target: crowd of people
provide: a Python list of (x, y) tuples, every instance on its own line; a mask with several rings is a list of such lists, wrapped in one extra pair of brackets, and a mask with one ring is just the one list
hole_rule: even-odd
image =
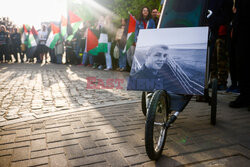
[[(24, 56), (25, 52), (29, 62), (32, 61), (35, 56), (40, 64), (43, 59), (48, 60), (46, 56), (49, 54), (51, 63), (62, 63), (62, 55), (66, 53), (66, 63), (71, 64), (81, 64), (102, 70), (108, 70), (129, 71), (131, 64), (129, 57), (124, 51), (127, 39), (127, 34), (126, 29), (128, 26), (128, 20), (121, 19), (120, 27), (114, 28), (109, 17), (102, 17), (95, 23), (84, 22), (83, 26), (75, 33), (73, 39), (69, 41), (58, 40), (54, 49), (49, 49), (45, 44), (49, 34), (50, 28), (43, 25), (37, 36), (37, 49), (31, 54), (21, 41), (21, 36), (18, 30), (15, 26), (10, 26), (11, 22), (5, 18), (0, 20), (1, 27), (0, 34), (0, 62), (3, 63), (3, 55), (5, 55), (5, 62), (18, 61), (18, 53), (20, 54), (21, 62), (24, 62)], [(230, 103), (230, 107), (236, 108), (241, 107), (250, 106), (250, 85), (248, 73), (250, 72), (248, 63), (249, 57), (246, 50), (247, 46), (245, 41), (250, 36), (246, 26), (249, 20), (246, 9), (250, 8), (248, 1), (230, 0), (209, 1), (209, 9), (213, 10), (213, 15), (208, 20), (208, 24), (210, 28), (211, 34), (209, 42), (210, 47), (211, 69), (211, 78), (218, 78), (218, 89), (227, 91), (240, 93), (240, 96), (234, 101)], [(106, 34), (108, 39), (108, 51), (94, 56), (86, 52), (86, 37), (87, 29), (91, 29), (97, 36), (101, 34)], [(152, 9), (152, 13), (148, 7), (143, 7), (139, 17), (136, 22), (135, 38), (133, 45), (136, 46), (137, 38), (140, 29), (149, 29), (157, 27), (159, 20), (159, 13), (157, 9)], [(227, 83), (229, 72), (232, 84), (229, 88)], [(13, 54), (15, 60), (11, 60), (11, 54)]]
[[(27, 44), (24, 39), (21, 39), (23, 28), (18, 29), (15, 25), (7, 26), (10, 23), (6, 23), (10, 19), (0, 19), (6, 22), (1, 22), (0, 39), (0, 63), (23, 62), (34, 62), (35, 57), (38, 63), (50, 60), (51, 63), (62, 63), (62, 55), (66, 54), (66, 64), (72, 64), (77, 65), (81, 64), (95, 68), (107, 70), (111, 70), (113, 69), (121, 71), (128, 71), (130, 67), (127, 62), (127, 55), (123, 52), (127, 39), (126, 28), (128, 28), (128, 19), (121, 18), (120, 27), (115, 27), (115, 29), (110, 16), (105, 17), (101, 16), (95, 23), (91, 22), (83, 22), (83, 24), (74, 35), (73, 39), (69, 40), (63, 37), (58, 41), (53, 49), (46, 46), (46, 41), (48, 38), (51, 28), (49, 24), (43, 24), (41, 30), (35, 31), (33, 34), (36, 40), (37, 46), (34, 48), (28, 48)], [(100, 34), (106, 34), (108, 37), (108, 51), (106, 52), (100, 53), (96, 56), (86, 53), (85, 47), (86, 45), (87, 29), (91, 29), (99, 39)], [(159, 14), (158, 9), (153, 9), (151, 13), (149, 8), (145, 7), (141, 10), (141, 14), (136, 27), (135, 45), (139, 31), (139, 29), (154, 28), (157, 26)], [(118, 57), (114, 58), (113, 54), (114, 52), (114, 48), (118, 48)], [(21, 56), (19, 61), (18, 54)], [(10, 56), (13, 55), (14, 59)], [(50, 59), (47, 58), (48, 54)], [(33, 31), (31, 29), (27, 31)]]

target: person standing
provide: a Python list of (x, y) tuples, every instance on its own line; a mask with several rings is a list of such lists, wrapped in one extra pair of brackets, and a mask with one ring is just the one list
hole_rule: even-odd
[(121, 26), (118, 30), (116, 34), (116, 39), (115, 39), (117, 44), (116, 44), (119, 49), (119, 68), (115, 69), (118, 71), (122, 71), (121, 72), (126, 70), (127, 52), (123, 53), (124, 48), (126, 44), (127, 39), (127, 35), (125, 31), (124, 32), (126, 25), (126, 21), (123, 17), (121, 20)]
[(10, 57), (8, 49), (8, 43), (9, 39), (8, 34), (6, 31), (6, 27), (3, 25), (1, 25), (0, 28), (0, 62), (3, 62), (3, 55), (5, 55), (5, 63), (6, 61), (8, 62), (10, 61)]
[(141, 15), (139, 19), (136, 23), (135, 36), (135, 43), (137, 42), (137, 38), (139, 34), (139, 30), (142, 29), (150, 29), (155, 28), (155, 23), (153, 19), (151, 18), (150, 11), (148, 7), (143, 7), (141, 10)]
[(248, 111), (250, 108), (250, 79), (249, 75), (250, 71), (250, 67), (249, 63), (250, 61), (249, 50), (249, 45), (250, 33), (249, 29), (250, 17), (249, 13), (250, 5), (250, 1), (248, 0), (237, 0), (235, 1), (236, 13), (236, 22), (235, 29), (237, 36), (235, 37), (236, 43), (236, 58), (238, 78), (239, 80), (240, 94), (235, 100), (229, 103), (229, 106), (233, 108), (237, 108), (248, 107)]
[[(18, 34), (18, 31), (16, 27), (15, 26), (14, 31), (10, 36), (12, 45), (12, 52), (14, 55), (15, 60), (17, 61), (15, 61), (17, 64), (18, 60), (18, 53), (19, 53), (21, 59), (21, 57), (21, 46), (20, 48), (21, 44), (21, 36), (19, 32)], [(22, 63), (23, 61), (23, 60), (22, 58), (21, 61)]]
[(159, 14), (157, 9), (155, 8), (154, 8), (151, 13), (152, 19), (153, 19), (155, 23), (155, 24), (156, 29), (159, 21), (158, 14), (159, 16)]
[(43, 60), (44, 55), (45, 57), (45, 63), (47, 60), (47, 55), (48, 49), (46, 45), (45, 46), (48, 35), (48, 33), (47, 29), (45, 25), (42, 25), (42, 30), (38, 32), (38, 47), (40, 58), (40, 62), (44, 61)]

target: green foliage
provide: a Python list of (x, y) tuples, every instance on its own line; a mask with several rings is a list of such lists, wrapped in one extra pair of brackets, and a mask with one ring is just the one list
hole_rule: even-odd
[(149, 7), (150, 10), (154, 9), (152, 8), (157, 8), (158, 10), (161, 0), (111, 0), (113, 1), (112, 8), (115, 13), (120, 16), (124, 18), (128, 18), (128, 12), (129, 12), (137, 18), (139, 18), (141, 9), (145, 6)]
[(83, 21), (90, 21), (94, 20), (94, 15), (93, 11), (94, 12), (92, 8), (84, 3), (78, 3), (75, 1), (67, 1), (69, 2), (68, 5), (68, 9), (72, 11), (74, 12), (72, 13), (74, 13), (83, 19)]
[[(154, 7), (158, 9), (160, 4), (161, 0), (95, 0), (96, 2), (105, 7), (109, 9), (110, 11), (123, 18), (128, 18), (129, 14), (127, 13), (130, 13), (137, 18), (139, 18), (140, 14), (141, 8), (145, 6), (149, 7), (151, 11)], [(79, 3), (79, 0), (78, 1), (74, 0), (68, 0), (68, 9), (72, 10), (73, 12), (79, 16), (85, 21), (92, 21), (98, 19), (94, 16), (99, 13), (98, 12), (90, 6), (82, 1), (82, 3)]]

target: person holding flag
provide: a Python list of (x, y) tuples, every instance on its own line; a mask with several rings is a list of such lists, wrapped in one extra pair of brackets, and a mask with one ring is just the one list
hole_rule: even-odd
[(141, 15), (139, 19), (136, 23), (135, 36), (135, 43), (137, 42), (137, 38), (139, 34), (139, 30), (142, 29), (152, 29), (157, 27), (155, 27), (155, 23), (154, 21), (151, 17), (150, 10), (148, 7), (143, 7), (141, 11)]

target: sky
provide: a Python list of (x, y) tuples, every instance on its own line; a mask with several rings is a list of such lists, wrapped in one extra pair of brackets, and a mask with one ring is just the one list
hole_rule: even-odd
[(1, 4), (0, 17), (9, 17), (12, 22), (16, 25), (20, 27), (24, 24), (27, 24), (31, 26), (35, 26), (36, 29), (40, 29), (41, 25), (41, 22), (48, 21), (60, 21), (61, 15), (67, 16), (66, 15), (66, 0), (1, 0)]

